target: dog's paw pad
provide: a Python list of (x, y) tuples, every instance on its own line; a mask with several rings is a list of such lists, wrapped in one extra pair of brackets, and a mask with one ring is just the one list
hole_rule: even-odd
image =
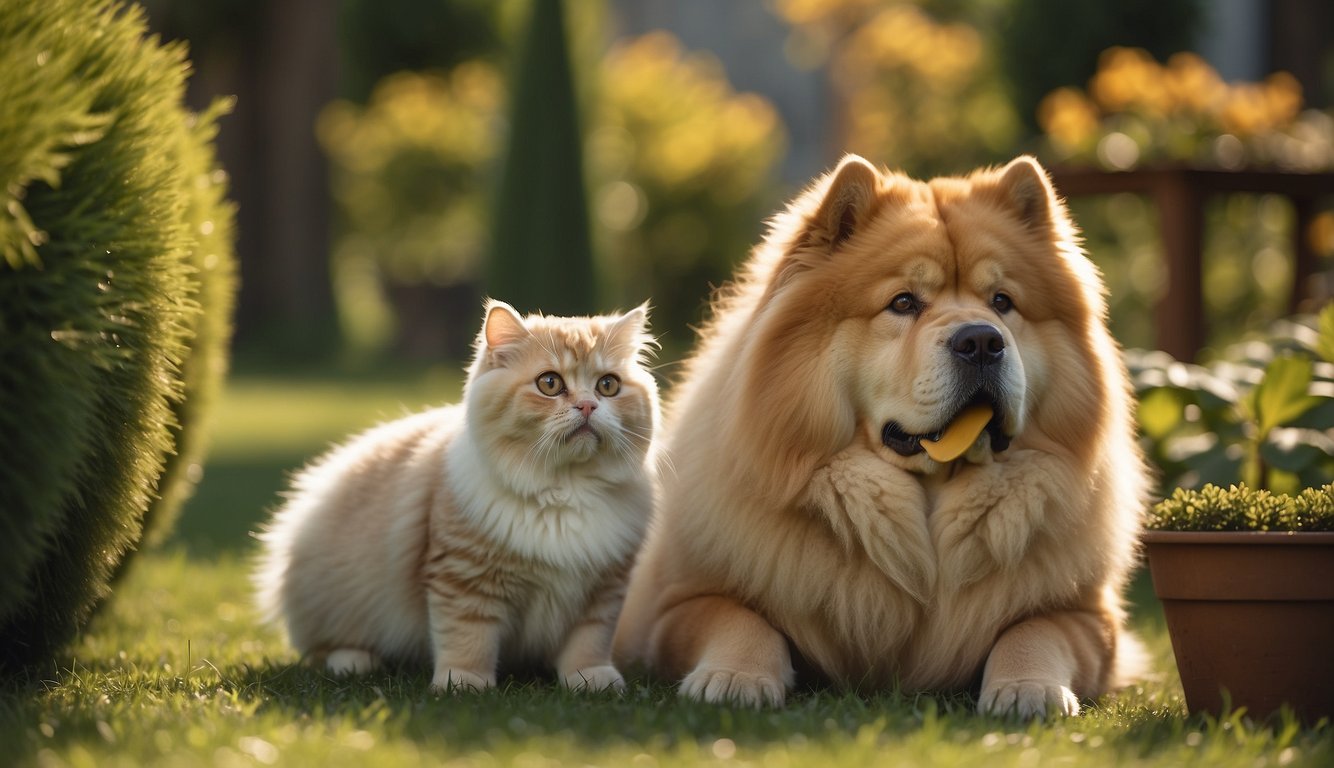
[(681, 695), (713, 703), (731, 703), (754, 707), (782, 705), (785, 697), (785, 685), (776, 677), (727, 669), (697, 668), (682, 681), (680, 688)]
[(979, 698), (978, 709), (982, 714), (1012, 715), (1027, 719), (1064, 715), (1071, 716), (1078, 714), (1081, 708), (1078, 699), (1069, 687), (1053, 680), (1024, 679), (998, 682), (988, 686)]

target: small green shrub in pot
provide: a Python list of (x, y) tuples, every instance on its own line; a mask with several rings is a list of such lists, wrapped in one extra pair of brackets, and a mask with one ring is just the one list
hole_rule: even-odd
[(1145, 529), (1159, 531), (1309, 531), (1334, 532), (1334, 485), (1328, 484), (1318, 488), (1306, 488), (1294, 496), (1234, 485), (1226, 489), (1210, 484), (1198, 490), (1176, 489), (1170, 497), (1152, 506), (1145, 520)]

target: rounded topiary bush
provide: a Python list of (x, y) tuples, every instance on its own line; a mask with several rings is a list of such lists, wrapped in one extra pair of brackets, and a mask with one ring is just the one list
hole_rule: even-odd
[[(46, 659), (78, 631), (141, 536), (146, 512), (165, 520), (184, 497), (199, 447), (190, 440), (198, 402), (206, 402), (222, 374), (232, 290), (231, 217), (211, 147), (216, 111), (195, 117), (182, 106), (188, 67), (183, 47), (149, 40), (141, 10), (108, 0), (10, 0), (0, 5), (0, 228), (0, 560), (8, 569), (0, 584), (0, 669), (10, 670)], [(162, 485), (165, 462), (178, 446), (186, 448), (177, 477)]]
[(217, 132), (215, 119), (230, 106), (230, 100), (219, 101), (204, 115), (191, 116), (185, 127), (190, 134), (179, 157), (181, 178), (187, 184), (184, 219), (190, 234), (187, 257), (195, 285), (193, 296), (201, 311), (190, 316), (190, 342), (180, 370), (185, 396), (174, 403), (173, 452), (168, 455), (159, 488), (159, 494), (144, 515), (144, 542), (159, 543), (171, 532), (179, 512), (200, 479), (213, 408), (221, 393), (228, 366), (237, 277), (233, 252), (235, 207), (226, 197), (226, 174), (218, 167), (212, 144)]

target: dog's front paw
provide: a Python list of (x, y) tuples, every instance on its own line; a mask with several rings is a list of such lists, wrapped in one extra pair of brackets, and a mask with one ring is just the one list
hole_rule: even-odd
[(978, 704), (978, 711), (983, 714), (1014, 715), (1026, 719), (1060, 715), (1072, 716), (1079, 713), (1080, 707), (1078, 699), (1070, 688), (1055, 680), (1031, 679), (996, 681), (982, 691)]
[(609, 689), (623, 692), (626, 683), (621, 675), (612, 665), (601, 665), (582, 668), (563, 674), (562, 679), (565, 686), (573, 690), (600, 691)]
[(699, 667), (686, 676), (679, 687), (681, 695), (711, 703), (733, 703), (756, 708), (764, 706), (782, 706), (785, 696), (785, 684), (776, 677), (721, 668)]
[(495, 674), (487, 674), (456, 668), (445, 667), (436, 670), (431, 683), (432, 691), (440, 693), (456, 692), (469, 690), (480, 691), (495, 687)]

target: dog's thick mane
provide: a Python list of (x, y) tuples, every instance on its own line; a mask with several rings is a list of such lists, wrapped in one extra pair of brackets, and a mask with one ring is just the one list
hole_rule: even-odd
[[(742, 359), (758, 354), (756, 335), (747, 331), (766, 319), (758, 314), (779, 264), (804, 247), (813, 224), (810, 213), (827, 194), (832, 173), (811, 184), (787, 209), (770, 218), (766, 235), (753, 249), (736, 279), (719, 287), (711, 298), (709, 316), (700, 329), (698, 349), (683, 367), (682, 375), (665, 407), (666, 418), (679, 424), (682, 413), (691, 410), (699, 398), (729, 397), (734, 407), (726, 409), (729, 422), (716, 427), (740, 438), (756, 432), (734, 422), (748, 418), (754, 398), (745, 375), (751, 369)], [(792, 445), (791, 437), (778, 442), (767, 440), (745, 445), (737, 455), (728, 458), (739, 484), (763, 494), (771, 503), (784, 504), (796, 495), (818, 457), (819, 450), (814, 444), (801, 451), (773, 451), (781, 445)], [(691, 450), (689, 444), (668, 446), (668, 454)], [(769, 421), (774, 432), (782, 427), (779, 419)], [(669, 436), (670, 443), (681, 442), (681, 434)], [(819, 435), (802, 435), (802, 439), (819, 439)], [(721, 360), (735, 361), (734, 365), (719, 364)]]
[[(802, 301), (778, 302), (790, 282), (786, 273), (800, 272), (832, 235), (814, 213), (829, 193), (835, 172), (816, 180), (784, 210), (770, 219), (764, 239), (754, 248), (735, 280), (720, 287), (711, 299), (709, 317), (700, 330), (700, 347), (682, 368), (683, 374), (666, 406), (669, 421), (675, 422), (701, 398), (726, 398), (735, 405), (715, 428), (737, 437), (738, 454), (729, 458), (730, 467), (747, 493), (762, 493), (770, 504), (784, 504), (797, 495), (814, 466), (850, 441), (856, 415), (838, 409), (841, 398), (821, 379), (822, 351), (791, 346), (815, 335), (799, 333), (803, 324), (820, 322), (821, 317), (801, 314)], [(1130, 408), (1128, 392), (1108, 391), (1106, 383), (1119, 377), (1105, 375), (1104, 366), (1120, 366), (1119, 349), (1105, 329), (1106, 302), (1098, 269), (1084, 256), (1080, 238), (1062, 203), (1053, 192), (1043, 172), (1041, 186), (1033, 190), (1046, 214), (1039, 233), (1065, 273), (1061, 286), (1070, 306), (1093, 309), (1068, 312), (1085, 366), (1074, 374), (1078, 380), (1061, 383), (1069, 396), (1039, 417), (1045, 432), (1076, 454), (1101, 443), (1104, 425), (1123, 423)], [(882, 173), (866, 223), (873, 223), (883, 205), (906, 205), (911, 199), (946, 200), (971, 195), (1003, 205), (995, 190), (1002, 168), (987, 168), (965, 177), (941, 178), (923, 184), (898, 173)], [(791, 381), (791, 397), (765, 396), (766, 387), (781, 387)], [(689, 444), (676, 444), (670, 452), (689, 451)]]

